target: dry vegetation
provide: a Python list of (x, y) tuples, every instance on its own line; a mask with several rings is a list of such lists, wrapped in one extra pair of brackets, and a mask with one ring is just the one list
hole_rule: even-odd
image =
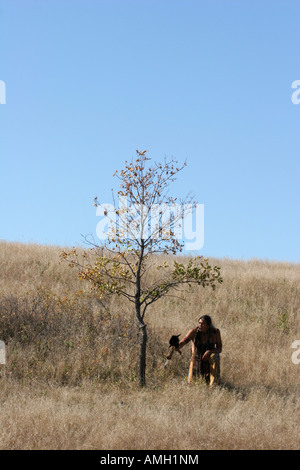
[[(0, 390), (0, 449), (149, 449), (153, 450), (230, 449), (298, 449), (300, 444), (299, 421), (299, 383), (300, 365), (293, 365), (291, 343), (299, 337), (300, 275), (299, 264), (254, 261), (210, 260), (219, 265), (225, 282), (215, 290), (198, 288), (180, 298), (167, 297), (156, 303), (148, 313), (149, 340), (147, 366), (147, 388), (140, 389), (136, 381), (138, 346), (135, 319), (129, 305), (117, 297), (105, 305), (98, 301), (88, 284), (76, 279), (76, 273), (65, 264), (58, 263), (62, 248), (1, 242), (0, 249), (0, 338), (6, 345), (7, 366), (1, 365)], [(188, 345), (181, 356), (176, 354), (166, 369), (161, 366), (167, 351), (168, 339), (173, 334), (185, 334), (203, 313), (210, 314), (222, 333), (223, 351), (221, 358), (221, 386), (211, 390), (201, 382), (188, 386), (186, 380), (190, 351)], [(155, 276), (155, 265), (151, 275)]]

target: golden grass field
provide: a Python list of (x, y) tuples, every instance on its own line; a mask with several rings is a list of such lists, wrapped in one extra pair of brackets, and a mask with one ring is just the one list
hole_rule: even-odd
[[(6, 344), (6, 365), (0, 365), (0, 449), (196, 450), (211, 449), (298, 449), (300, 445), (300, 413), (299, 388), (300, 366), (292, 362), (292, 343), (300, 337), (300, 265), (285, 262), (245, 261), (222, 259), (209, 261), (220, 266), (224, 282), (214, 290), (199, 287), (178, 297), (161, 299), (146, 313), (149, 336), (147, 355), (147, 387), (140, 389), (138, 385), (138, 351), (137, 330), (131, 306), (119, 298), (113, 298), (104, 306), (86, 283), (77, 279), (75, 270), (60, 262), (59, 255), (63, 248), (0, 242), (0, 339)], [(161, 366), (168, 351), (168, 338), (174, 334), (185, 335), (203, 313), (211, 315), (214, 323), (221, 331), (223, 343), (221, 358), (221, 386), (211, 389), (201, 382), (188, 385), (186, 380), (190, 355), (190, 344), (182, 350), (182, 356), (175, 354), (166, 369)], [(150, 274), (155, 277), (155, 264)]]

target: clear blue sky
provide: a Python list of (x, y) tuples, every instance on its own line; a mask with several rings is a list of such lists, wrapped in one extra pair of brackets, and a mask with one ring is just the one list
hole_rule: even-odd
[(6, 104), (0, 104), (0, 239), (67, 246), (81, 244), (83, 235), (95, 232), (98, 221), (93, 203), (95, 195), (102, 202), (111, 202), (111, 188), (117, 185), (112, 173), (135, 155), (135, 149), (147, 149), (150, 157), (159, 161), (166, 156), (188, 164), (175, 185), (173, 194), (181, 196), (191, 190), (205, 209), (205, 243), (200, 255), (241, 259), (255, 258), (300, 261), (299, 200), (299, 128), (300, 106), (292, 103), (292, 82), (300, 79), (299, 43), (300, 1), (294, 0), (0, 0), (0, 79), (6, 83)]

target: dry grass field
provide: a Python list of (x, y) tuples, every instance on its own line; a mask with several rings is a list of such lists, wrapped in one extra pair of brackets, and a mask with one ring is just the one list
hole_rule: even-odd
[[(0, 339), (6, 344), (6, 365), (0, 365), (0, 449), (40, 449), (173, 450), (232, 449), (298, 449), (300, 445), (300, 412), (299, 389), (300, 366), (292, 362), (292, 342), (300, 338), (300, 264), (265, 262), (261, 260), (241, 261), (224, 259), (210, 261), (220, 266), (224, 282), (214, 291), (200, 287), (179, 297), (167, 297), (156, 303), (148, 313), (147, 388), (139, 389), (137, 378), (138, 341), (134, 315), (129, 304), (116, 297), (105, 305), (100, 302), (87, 284), (77, 279), (75, 271), (58, 260), (62, 248), (0, 242)], [(190, 345), (184, 347), (182, 356), (176, 353), (166, 368), (161, 367), (167, 351), (169, 337), (173, 334), (184, 334), (195, 325), (201, 314), (211, 314), (214, 323), (221, 331), (223, 343), (221, 358), (221, 386), (211, 389), (201, 382), (188, 385), (186, 380), (190, 355)], [(155, 276), (155, 265), (151, 275)]]

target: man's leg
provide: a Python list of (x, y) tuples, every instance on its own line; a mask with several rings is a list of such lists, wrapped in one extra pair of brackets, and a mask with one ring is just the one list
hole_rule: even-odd
[(220, 357), (218, 353), (212, 353), (210, 356), (209, 362), (210, 364), (210, 386), (212, 386), (215, 384), (219, 384), (220, 382)]

